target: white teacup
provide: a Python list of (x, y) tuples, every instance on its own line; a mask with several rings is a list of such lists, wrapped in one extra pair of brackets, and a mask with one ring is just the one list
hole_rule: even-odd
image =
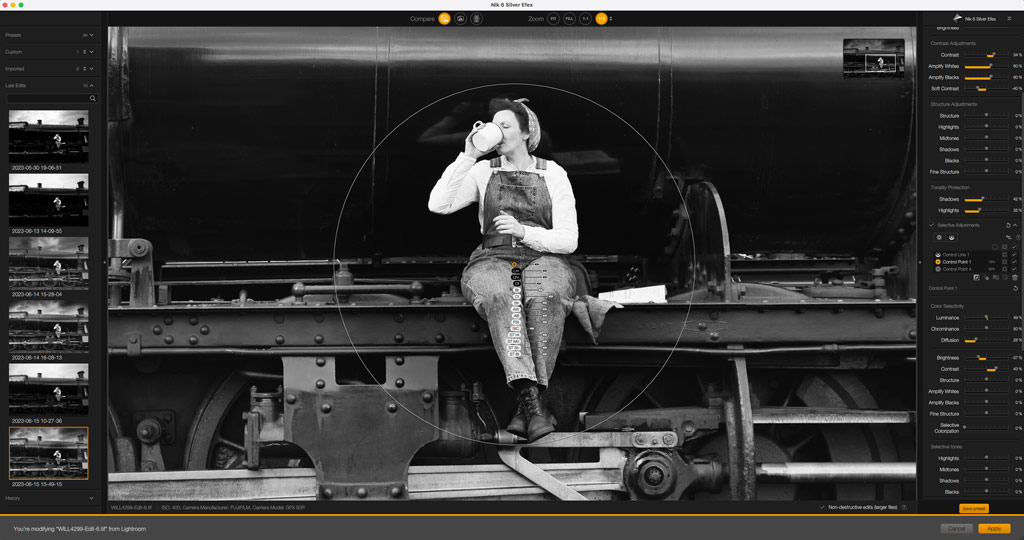
[(473, 126), (477, 131), (472, 138), (472, 142), (475, 148), (482, 152), (487, 152), (494, 148), (503, 138), (503, 134), (500, 127), (493, 123), (484, 123), (478, 120)]

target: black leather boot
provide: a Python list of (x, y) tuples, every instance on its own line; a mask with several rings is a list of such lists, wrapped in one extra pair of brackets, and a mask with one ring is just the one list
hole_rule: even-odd
[[(517, 406), (515, 415), (506, 429), (510, 433), (522, 438), (528, 438), (528, 423), (521, 406), (517, 401)], [(557, 420), (551, 412), (544, 404), (542, 393), (540, 399), (542, 407), (546, 412), (546, 420), (553, 426), (557, 426)]]
[(540, 398), (539, 392), (538, 388), (534, 385), (520, 391), (518, 398), (520, 409), (526, 422), (526, 437), (529, 442), (533, 442), (538, 439), (554, 431), (554, 427), (548, 419), (548, 414)]
[(522, 408), (517, 399), (517, 406), (515, 415), (506, 429), (510, 433), (518, 437), (526, 438), (528, 434), (527, 432), (528, 426), (527, 421), (522, 411)]

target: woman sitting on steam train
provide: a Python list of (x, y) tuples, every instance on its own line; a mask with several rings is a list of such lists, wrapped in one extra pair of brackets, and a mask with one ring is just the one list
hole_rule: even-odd
[[(506, 430), (531, 442), (555, 430), (553, 417), (547, 412), (541, 397), (552, 376), (567, 314), (571, 311), (578, 281), (565, 257), (577, 249), (578, 231), (575, 198), (565, 170), (554, 162), (532, 156), (541, 141), (541, 130), (537, 117), (523, 99), (512, 101), (503, 99), (492, 101), (493, 123), (501, 129), (501, 140), (483, 152), (472, 143), (479, 130), (494, 127), (477, 124), (466, 139), (464, 151), (446, 169), (430, 193), (428, 208), (436, 214), (449, 214), (478, 202), (482, 240), (471, 256), (462, 276), (462, 292), (488, 324), (493, 344), (504, 369), (508, 385), (517, 393), (518, 410)], [(500, 157), (487, 161), (477, 161), (493, 149)]]

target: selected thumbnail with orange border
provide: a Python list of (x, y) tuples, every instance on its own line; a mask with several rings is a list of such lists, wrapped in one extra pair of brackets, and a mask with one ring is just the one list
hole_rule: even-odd
[(65, 427), (9, 427), (9, 480), (87, 480), (89, 476), (89, 454), (88, 427)]

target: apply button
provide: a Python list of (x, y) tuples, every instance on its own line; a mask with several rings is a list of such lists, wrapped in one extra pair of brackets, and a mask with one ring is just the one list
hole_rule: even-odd
[(987, 514), (989, 511), (989, 503), (963, 503), (959, 505), (959, 513), (964, 514)]
[(978, 524), (978, 534), (1011, 534), (1011, 524)]

